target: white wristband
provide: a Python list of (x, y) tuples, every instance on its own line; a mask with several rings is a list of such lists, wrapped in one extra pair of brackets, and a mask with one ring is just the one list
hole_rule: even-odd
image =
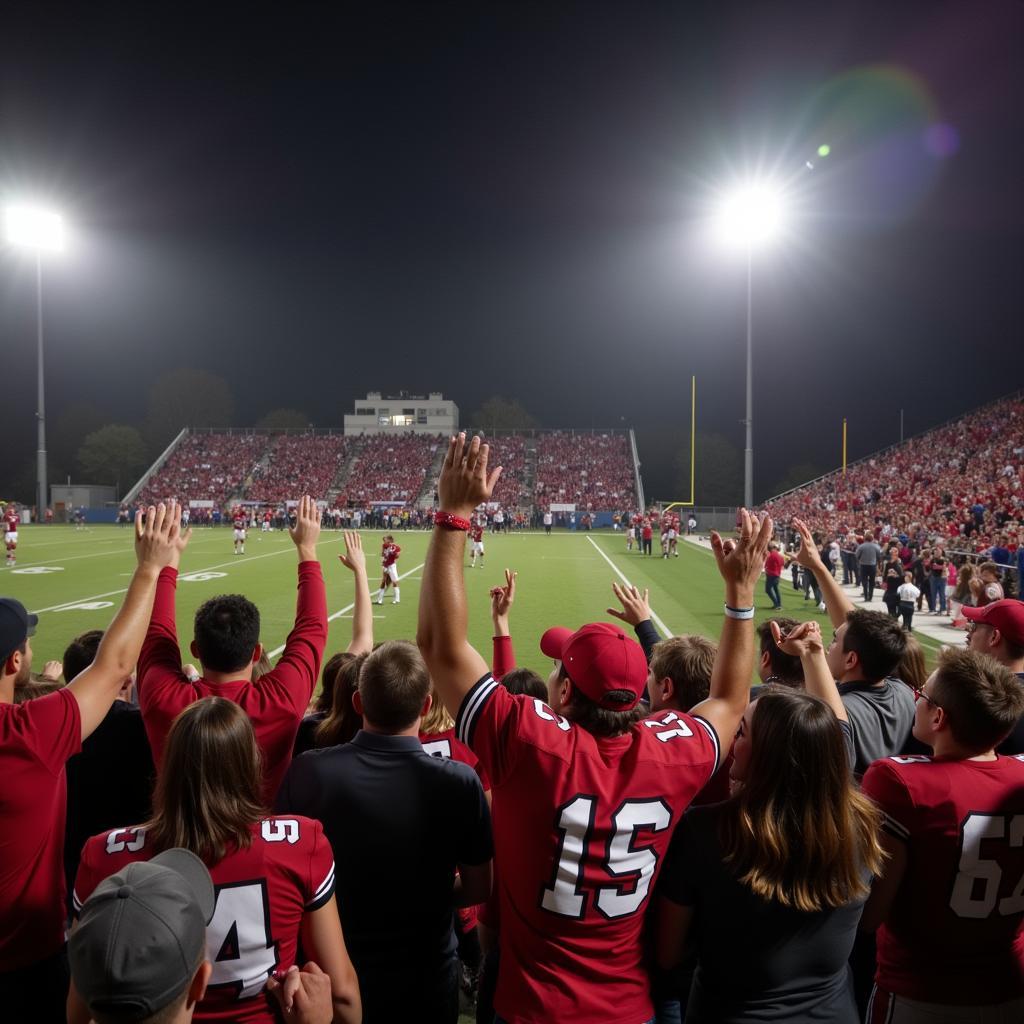
[(741, 620), (754, 619), (755, 609), (753, 606), (746, 608), (735, 608), (725, 604), (724, 609), (726, 617)]

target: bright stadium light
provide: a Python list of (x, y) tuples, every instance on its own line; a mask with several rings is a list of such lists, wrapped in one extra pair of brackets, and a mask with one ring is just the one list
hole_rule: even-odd
[(754, 252), (764, 248), (783, 232), (785, 217), (785, 203), (782, 189), (772, 183), (755, 181), (738, 187), (722, 196), (712, 223), (714, 232), (720, 244), (745, 253), (747, 264), (747, 295), (746, 414), (744, 422), (746, 430), (746, 442), (744, 456), (744, 504), (748, 509), (753, 506), (752, 361), (753, 258)]
[(784, 206), (780, 191), (769, 185), (753, 184), (741, 187), (723, 197), (715, 222), (716, 231), (721, 241), (731, 246), (748, 249), (758, 248), (774, 239), (780, 233), (783, 223), (783, 212)]
[(26, 251), (34, 255), (36, 266), (37, 362), (37, 524), (45, 523), (48, 504), (47, 465), (45, 430), (45, 405), (43, 339), (42, 265), (44, 254), (61, 252), (65, 247), (66, 239), (63, 217), (55, 211), (34, 205), (10, 205), (4, 209), (4, 238), (12, 247)]
[(41, 207), (17, 205), (6, 207), (4, 221), (5, 237), (10, 245), (39, 252), (58, 252), (63, 250), (65, 245), (65, 234), (63, 218), (59, 213)]

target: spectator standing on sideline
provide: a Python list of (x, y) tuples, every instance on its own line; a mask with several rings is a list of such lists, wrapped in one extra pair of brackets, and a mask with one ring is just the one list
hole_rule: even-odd
[(865, 535), (864, 541), (858, 545), (855, 554), (857, 562), (857, 569), (862, 583), (864, 603), (868, 603), (872, 599), (878, 567), (882, 554), (881, 548), (875, 543), (873, 533), (869, 531)]
[(59, 691), (21, 705), (13, 705), (14, 689), (29, 679), (32, 659), (31, 637), (38, 622), (17, 600), (0, 598), (0, 776), (0, 819), (5, 824), (0, 835), (0, 1011), (6, 1020), (46, 1024), (64, 1021), (69, 978), (65, 945), (65, 887), (63, 867), (66, 804), (65, 763), (102, 722), (128, 674), (136, 663), (152, 608), (159, 572), (171, 559), (180, 528), (177, 505), (137, 513), (135, 528), (136, 567), (122, 606), (114, 618), (90, 666)]
[(779, 583), (784, 567), (784, 559), (780, 553), (778, 544), (773, 541), (769, 546), (769, 551), (765, 560), (765, 592), (771, 602), (773, 610), (779, 610), (782, 606)]
[[(467, 764), (426, 754), (418, 738), (422, 720), (430, 708), (431, 677), (416, 647), (403, 641), (386, 641), (363, 662), (353, 703), (363, 718), (363, 728), (348, 744), (307, 752), (294, 760), (276, 801), (281, 812), (305, 814), (321, 821), (337, 855), (339, 902), (346, 937), (360, 983), (365, 1024), (415, 1020), (431, 1024), (455, 1024), (458, 1016), (458, 965), (453, 920), (453, 907), (481, 904), (489, 895), (493, 852), (489, 809), (478, 776)], [(372, 863), (381, 885), (367, 885), (367, 864)]]
[(903, 626), (908, 633), (912, 632), (912, 624), (916, 601), (920, 595), (920, 590), (913, 584), (913, 573), (908, 570), (904, 572), (904, 582), (897, 588), (898, 610), (903, 622)]
[(176, 629), (174, 603), (180, 553), (188, 542), (188, 533), (178, 539), (174, 560), (160, 575), (152, 618), (139, 662), (138, 676), (139, 700), (158, 771), (164, 742), (174, 718), (188, 705), (204, 696), (221, 695), (238, 703), (252, 720), (263, 759), (264, 799), (270, 805), (290, 761), (297, 730), (316, 683), (327, 636), (326, 596), (322, 571), (316, 555), (320, 531), (320, 512), (312, 498), (305, 495), (298, 504), (296, 523), (290, 534), (298, 553), (298, 597), (295, 623), (275, 668), (253, 681), (253, 669), (262, 656), (259, 609), (240, 594), (212, 598), (197, 609), (192, 653), (199, 659), (204, 675), (197, 681), (190, 681), (183, 673)]
[(590, 1024), (652, 1019), (653, 1011), (642, 938), (648, 896), (677, 818), (718, 767), (722, 737), (733, 737), (746, 703), (753, 666), (753, 595), (771, 536), (772, 520), (757, 522), (743, 511), (739, 541), (726, 544), (713, 532), (711, 545), (726, 588), (726, 614), (709, 697), (688, 715), (670, 711), (644, 721), (639, 701), (649, 674), (642, 648), (613, 625), (595, 622), (575, 632), (553, 628), (542, 637), (542, 650), (554, 659), (558, 707), (510, 694), (493, 679), (484, 660), (468, 643), (466, 597), (462, 569), (466, 536), (459, 526), (492, 492), (501, 468), (487, 475), (488, 448), (462, 434), (452, 438), (439, 480), (440, 505), (424, 571), (417, 639), (436, 687), (456, 721), (457, 734), (478, 754), (493, 784), (502, 953), (495, 1004), (498, 1021), (585, 1020)]

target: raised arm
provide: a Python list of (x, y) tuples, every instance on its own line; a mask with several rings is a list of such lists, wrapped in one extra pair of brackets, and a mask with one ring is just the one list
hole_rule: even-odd
[(718, 568), (724, 582), (726, 612), (712, 674), (709, 698), (695, 706), (692, 711), (712, 724), (718, 734), (722, 756), (729, 749), (748, 701), (754, 665), (754, 589), (763, 567), (773, 527), (771, 518), (766, 515), (759, 521), (743, 508), (740, 513), (740, 536), (736, 542), (724, 542), (716, 531), (711, 531), (711, 544)]
[(509, 617), (511, 607), (515, 599), (516, 582), (518, 573), (505, 568), (505, 585), (490, 589), (491, 615), (493, 628), (492, 647), (492, 674), (498, 681), (515, 667), (515, 656), (511, 637)]
[[(467, 605), (463, 572), (465, 530), (435, 524), (424, 568), (419, 609), (417, 641), (440, 697), (452, 715), (457, 715), (465, 695), (479, 679), (488, 673), (488, 665), (467, 640)], [(467, 522), (477, 505), (489, 499), (502, 470), (499, 466), (488, 474), (489, 447), (476, 437), (467, 445), (464, 432), (451, 438), (438, 483), (440, 510)]]
[(650, 661), (654, 647), (661, 638), (651, 620), (651, 613), (649, 603), (649, 589), (645, 588), (642, 592), (634, 585), (622, 586), (613, 581), (611, 585), (614, 594), (622, 607), (618, 609), (610, 607), (606, 609), (608, 614), (632, 625), (638, 640), (644, 650), (646, 658)]
[(830, 706), (839, 721), (848, 721), (847, 713), (828, 665), (818, 622), (812, 620), (798, 625), (784, 637), (777, 622), (771, 621), (772, 636), (778, 647), (786, 654), (800, 658), (803, 671), (806, 692), (818, 697)]
[(346, 652), (357, 655), (370, 653), (373, 648), (373, 614), (368, 582), (365, 554), (359, 533), (355, 531), (344, 531), (345, 554), (339, 555), (340, 562), (353, 573), (355, 589), (352, 638)]
[(168, 506), (149, 507), (144, 519), (141, 510), (136, 514), (135, 543), (137, 566), (122, 605), (102, 639), (93, 663), (68, 684), (68, 689), (79, 704), (83, 739), (89, 736), (105, 717), (127, 676), (135, 669), (150, 620), (158, 577), (162, 569), (170, 564), (179, 545), (187, 543), (187, 534), (183, 539), (180, 533), (180, 514), (176, 502)]
[(792, 522), (801, 539), (801, 546), (795, 557), (798, 563), (812, 572), (819, 585), (832, 625), (837, 628), (844, 623), (848, 612), (854, 610), (854, 606), (842, 589), (840, 584), (824, 564), (807, 524), (797, 517)]

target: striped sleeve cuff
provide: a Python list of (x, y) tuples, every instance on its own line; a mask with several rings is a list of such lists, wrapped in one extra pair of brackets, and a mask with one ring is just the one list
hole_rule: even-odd
[(332, 859), (329, 870), (327, 874), (316, 891), (313, 897), (306, 905), (306, 910), (315, 910), (323, 906), (331, 897), (334, 893), (335, 889), (335, 864)]
[(476, 723), (483, 708), (491, 696), (499, 685), (491, 674), (487, 674), (478, 681), (466, 695), (460, 707), (456, 722), (456, 737), (468, 747), (472, 747), (472, 738)]
[(716, 730), (710, 723), (700, 716), (693, 716), (694, 720), (702, 726), (707, 733), (712, 743), (714, 751), (714, 763), (712, 771), (713, 776), (720, 766), (721, 758), (720, 741)]

